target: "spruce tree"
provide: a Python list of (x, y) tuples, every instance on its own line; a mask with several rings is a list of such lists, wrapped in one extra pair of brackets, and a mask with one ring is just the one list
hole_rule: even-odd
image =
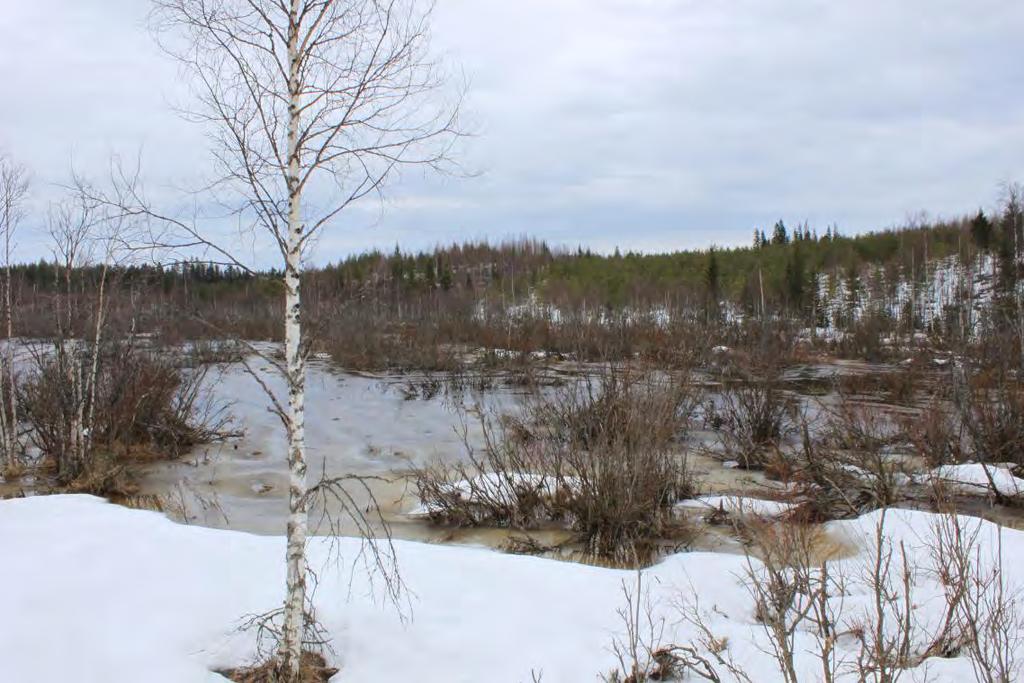
[(773, 229), (773, 234), (771, 242), (774, 245), (786, 245), (789, 241), (787, 230), (782, 220), (779, 220), (775, 225)]
[(991, 247), (993, 232), (993, 225), (981, 209), (972, 220), (970, 224), (970, 231), (972, 239), (979, 250), (986, 251)]

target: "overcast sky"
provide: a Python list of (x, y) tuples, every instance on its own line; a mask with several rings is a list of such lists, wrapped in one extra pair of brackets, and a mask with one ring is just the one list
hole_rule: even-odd
[[(464, 150), (465, 165), (483, 172), (479, 177), (428, 182), (409, 176), (392, 185), (383, 214), (374, 205), (354, 214), (320, 241), (315, 261), (328, 261), (372, 246), (418, 248), (457, 239), (528, 234), (561, 244), (644, 250), (747, 243), (755, 226), (806, 221), (820, 229), (835, 221), (847, 233), (899, 224), (912, 214), (955, 215), (995, 203), (1000, 183), (1024, 177), (1024, 3), (1007, 0), (828, 0), (440, 0), (434, 23), (434, 48), (464, 69), (470, 80), (469, 107), (478, 135)], [(168, 104), (183, 94), (176, 67), (157, 51), (145, 26), (146, 0), (8, 0), (0, 14), (0, 147), (33, 169), (37, 209), (55, 194), (51, 184), (66, 179), (71, 162), (87, 173), (101, 173), (111, 152), (133, 156), (141, 146), (148, 185), (185, 183), (207, 160), (202, 132), (173, 114)], [(43, 242), (30, 231), (42, 222), (36, 212), (19, 241), (25, 258), (43, 254)]]

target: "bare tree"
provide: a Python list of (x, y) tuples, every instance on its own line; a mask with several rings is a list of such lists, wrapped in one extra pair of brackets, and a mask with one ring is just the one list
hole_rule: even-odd
[(5, 465), (8, 471), (14, 471), (18, 464), (18, 415), (15, 394), (13, 328), (13, 307), (11, 265), (13, 239), (17, 228), (24, 215), (24, 203), (28, 193), (29, 183), (27, 168), (0, 154), (0, 238), (3, 242), (4, 276), (2, 308), (6, 332), (7, 344), (0, 369), (0, 446), (3, 450)]
[[(62, 292), (54, 298), (55, 329), (52, 354), (33, 349), (37, 369), (44, 369), (52, 360), (62, 376), (67, 400), (61, 402), (66, 413), (59, 422), (63, 434), (48, 450), (56, 459), (58, 476), (67, 481), (81, 475), (91, 460), (95, 423), (100, 356), (105, 331), (111, 271), (128, 255), (121, 247), (126, 238), (124, 217), (117, 213), (110, 215), (99, 205), (89, 200), (83, 189), (49, 206), (47, 226), (52, 242), (53, 261)], [(77, 291), (83, 283), (75, 281), (75, 273), (89, 266), (97, 267), (98, 279), (94, 282), (95, 300), (88, 303), (84, 294)], [(89, 322), (81, 316), (89, 308), (94, 318)], [(33, 438), (39, 441), (38, 429)]]
[(80, 342), (80, 332), (76, 329), (73, 272), (92, 262), (94, 243), (89, 239), (95, 220), (92, 206), (70, 200), (52, 204), (48, 212), (48, 229), (53, 245), (53, 260), (57, 267), (58, 278), (63, 274), (63, 295), (56, 297), (55, 313), (57, 334), (54, 340), (54, 356), (66, 383), (71, 399), (66, 407), (69, 412), (61, 422), (66, 430), (65, 438), (60, 440), (61, 450), (56, 454), (59, 476), (66, 479), (78, 475), (86, 463), (87, 415), (87, 398), (91, 393), (89, 386), (88, 361), (83, 358), (84, 349)]
[(287, 587), (279, 664), (284, 680), (295, 680), (299, 672), (306, 587), (307, 486), (304, 423), (306, 360), (310, 345), (303, 335), (300, 274), (314, 239), (350, 207), (370, 195), (380, 196), (388, 180), (404, 167), (450, 171), (453, 146), (459, 137), (460, 97), (444, 97), (447, 75), (429, 55), (429, 26), (433, 7), (413, 0), (154, 0), (154, 23), (161, 46), (180, 62), (195, 88), (195, 105), (185, 108), (187, 117), (207, 126), (216, 170), (208, 189), (220, 215), (184, 217), (157, 211), (146, 199), (137, 173), (115, 164), (112, 193), (103, 198), (129, 215), (150, 219), (149, 246), (196, 254), (250, 270), (237, 250), (220, 241), (225, 212), (249, 235), (266, 237), (280, 255), (285, 291), (285, 363), (279, 367), (289, 388), (287, 404), (272, 397), (272, 403), (287, 432), (290, 478), (287, 535)]

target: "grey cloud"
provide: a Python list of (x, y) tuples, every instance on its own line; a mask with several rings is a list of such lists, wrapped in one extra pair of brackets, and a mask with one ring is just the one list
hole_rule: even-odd
[[(594, 0), (440, 0), (435, 23), (435, 45), (472, 79), (468, 106), (480, 134), (465, 147), (465, 165), (485, 172), (475, 179), (426, 180), (412, 173), (393, 186), (383, 212), (374, 204), (347, 217), (319, 242), (318, 261), (374, 245), (390, 248), (397, 241), (414, 249), (462, 238), (530, 234), (573, 245), (652, 249), (747, 242), (752, 228), (783, 217), (790, 221), (839, 222), (847, 232), (885, 227), (920, 209), (946, 215), (971, 210), (995, 197), (999, 181), (1024, 177), (1024, 64), (1018, 38), (1024, 33), (1024, 5), (1001, 1), (905, 0), (901, 2)], [(41, 178), (59, 180), (73, 151), (78, 162), (100, 172), (111, 149), (130, 154), (143, 144), (150, 187), (195, 176), (206, 164), (201, 133), (168, 110), (167, 100), (183, 95), (174, 67), (159, 55), (144, 27), (146, 3), (126, 0), (39, 0), (17, 4), (0, 18), (0, 77), (7, 105), (0, 109), (0, 143), (36, 169)]]

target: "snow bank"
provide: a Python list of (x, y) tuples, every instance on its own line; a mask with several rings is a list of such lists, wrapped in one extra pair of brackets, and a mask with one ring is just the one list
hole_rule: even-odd
[(792, 510), (795, 506), (789, 503), (735, 495), (710, 495), (682, 501), (675, 506), (678, 508), (704, 510), (714, 510), (721, 509), (727, 512), (743, 515), (754, 515), (769, 518), (778, 517)]
[[(0, 502), (0, 548), (5, 549), (0, 578), (9, 588), (0, 627), (0, 680), (23, 682), (181, 683), (220, 680), (209, 669), (246, 663), (252, 655), (252, 635), (234, 632), (242, 616), (276, 607), (282, 599), (284, 539), (174, 524), (157, 513), (125, 509), (88, 496), (50, 496)], [(381, 604), (381, 590), (344, 562), (356, 557), (360, 544), (354, 539), (338, 540), (342, 563), (328, 563), (329, 541), (318, 539), (310, 543), (311, 564), (321, 576), (316, 598), (320, 616), (333, 636), (340, 681), (529, 681), (531, 669), (544, 670), (544, 681), (590, 680), (613, 665), (607, 647), (619, 624), (614, 612), (619, 605), (622, 581), (632, 573), (469, 548), (395, 542), (399, 563), (411, 595), (403, 622), (392, 606)], [(726, 558), (721, 576), (728, 576), (736, 558)]]
[(929, 479), (937, 480), (955, 489), (959, 492), (968, 494), (989, 493), (994, 488), (997, 493), (1006, 496), (1015, 496), (1024, 494), (1024, 479), (1016, 477), (1003, 465), (983, 465), (979, 463), (942, 466), (931, 471), (928, 475)]
[[(0, 580), (5, 587), (4, 619), (0, 621), (0, 680), (32, 682), (183, 683), (221, 680), (210, 669), (245, 663), (252, 655), (252, 635), (235, 632), (239, 617), (278, 606), (282, 596), (284, 539), (178, 525), (156, 513), (125, 509), (88, 496), (52, 496), (0, 502)], [(310, 547), (311, 564), (321, 577), (316, 599), (321, 619), (334, 637), (336, 681), (477, 681), (518, 683), (531, 680), (531, 670), (541, 672), (545, 683), (594, 680), (615, 665), (608, 645), (624, 629), (614, 611), (623, 606), (622, 584), (634, 582), (637, 573), (469, 548), (396, 541), (397, 558), (410, 592), (404, 621), (359, 570), (348, 570), (359, 551), (357, 539), (336, 539), (342, 562), (330, 562), (330, 540), (315, 538)], [(733, 657), (762, 683), (780, 680), (742, 581), (743, 556), (683, 552), (642, 573), (656, 614), (666, 618), (666, 641), (686, 642), (692, 637), (671, 607), (683, 591), (696, 590), (716, 637), (727, 639)], [(927, 535), (934, 517), (925, 513), (892, 510), (889, 514), (893, 537), (914, 552), (929, 545)], [(864, 548), (879, 513), (832, 525), (829, 530)], [(931, 662), (932, 681), (972, 681), (970, 664), (965, 658)], [(818, 679), (811, 635), (799, 632), (795, 644), (802, 681)], [(1007, 530), (1002, 544), (1008, 567), (1020, 579), (1024, 533)], [(924, 573), (918, 585), (926, 618), (941, 606), (929, 597), (938, 589)], [(856, 609), (856, 585), (848, 602)]]

